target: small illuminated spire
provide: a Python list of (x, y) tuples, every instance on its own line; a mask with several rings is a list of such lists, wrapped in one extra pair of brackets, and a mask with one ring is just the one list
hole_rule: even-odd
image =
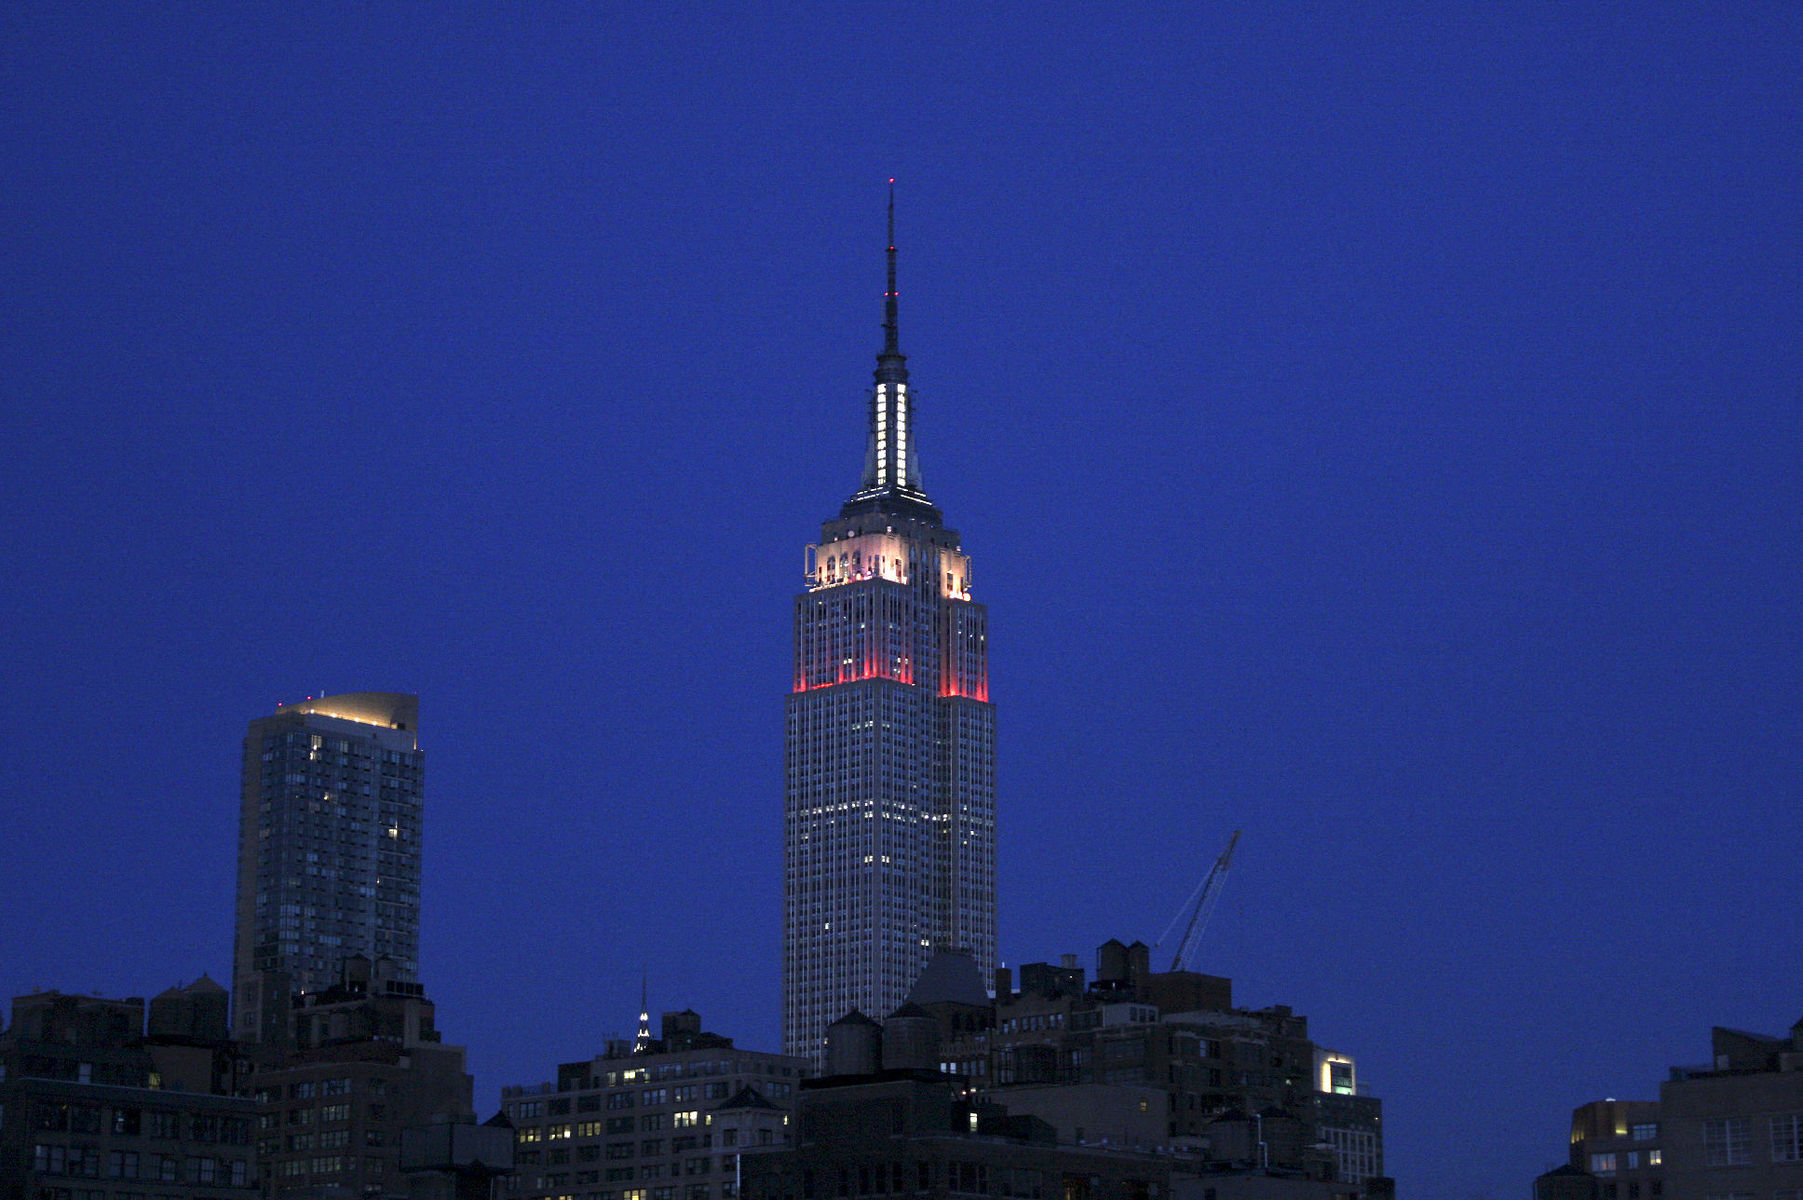
[(648, 997), (648, 976), (642, 971), (641, 986), (641, 1008), (638, 1031), (634, 1041), (633, 1054), (649, 1053), (654, 1047), (649, 1022)]

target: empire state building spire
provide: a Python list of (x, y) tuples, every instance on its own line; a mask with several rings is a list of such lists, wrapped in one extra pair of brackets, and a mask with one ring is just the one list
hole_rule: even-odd
[(887, 289), (885, 295), (884, 347), (878, 358), (878, 367), (875, 378), (878, 384), (891, 383), (907, 384), (905, 358), (899, 350), (897, 273), (896, 266), (894, 182), (891, 178), (887, 212)]
[(900, 352), (894, 221), (894, 187), (891, 179), (888, 209), (887, 282), (885, 297), (884, 344), (878, 356), (871, 395), (868, 440), (863, 474), (859, 488), (842, 509), (843, 516), (876, 511), (938, 522), (942, 517), (922, 489), (914, 444), (912, 410), (905, 356)]

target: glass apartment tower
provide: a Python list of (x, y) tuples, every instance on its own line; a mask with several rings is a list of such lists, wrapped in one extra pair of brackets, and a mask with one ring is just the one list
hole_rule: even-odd
[(396, 693), (352, 693), (294, 704), (251, 722), (244, 745), (238, 884), (234, 941), (232, 1036), (241, 1041), (286, 1041), (292, 995), (322, 989), (339, 982), (341, 961), (350, 955), (392, 959), (395, 978), (417, 981), (423, 757), (417, 741), (418, 698)]
[(971, 567), (957, 534), (923, 492), (917, 466), (908, 373), (899, 349), (892, 200), (883, 346), (870, 399), (868, 445), (861, 484), (804, 555), (805, 590), (794, 602), (794, 682), (786, 703), (783, 984), (784, 1052), (819, 1061), (827, 1026), (854, 1008), (879, 1020), (900, 1006), (928, 958), (938, 950), (968, 950), (988, 978), (995, 956), (994, 710), (988, 699), (986, 611), (971, 599)]

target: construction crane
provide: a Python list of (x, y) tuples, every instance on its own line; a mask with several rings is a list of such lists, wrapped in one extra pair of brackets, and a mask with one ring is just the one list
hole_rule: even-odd
[(1157, 944), (1162, 947), (1187, 911), (1188, 922), (1171, 962), (1170, 971), (1188, 970), (1187, 962), (1193, 955), (1202, 932), (1219, 897), (1230, 865), (1230, 861), (1242, 831), (1236, 830), (1206, 876), (1196, 890), (1174, 917)]

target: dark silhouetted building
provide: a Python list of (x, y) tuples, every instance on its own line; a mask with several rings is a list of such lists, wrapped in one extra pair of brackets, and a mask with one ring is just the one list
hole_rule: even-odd
[(555, 1082), (503, 1088), (503, 1112), (516, 1128), (515, 1169), (508, 1196), (528, 1200), (573, 1196), (591, 1200), (736, 1200), (739, 1156), (746, 1149), (786, 1145), (797, 1086), (807, 1065), (803, 1058), (736, 1048), (731, 1039), (704, 1030), (698, 1014), (686, 1010), (663, 1014), (660, 1036), (652, 1036), (647, 1013), (642, 1014), (637, 1038), (610, 1040), (599, 1057), (559, 1065)]
[(204, 975), (189, 985), (172, 987), (150, 1000), (148, 1030), (152, 1037), (166, 1039), (186, 1039), (206, 1043), (216, 1043), (226, 1037), (229, 1024), (229, 995), (226, 989)]
[(1358, 1188), (1323, 1175), (1252, 1164), (1205, 1163), (1201, 1159), (1095, 1141), (1077, 1144), (1061, 1138), (1054, 1123), (975, 1094), (956, 1076), (912, 1064), (922, 1032), (907, 1024), (920, 1019), (908, 1004), (879, 1025), (857, 1012), (850, 1013), (828, 1028), (826, 1057), (834, 1072), (802, 1083), (795, 1144), (791, 1148), (747, 1154), (743, 1160), (744, 1200), (825, 1200), (842, 1197), (905, 1196), (949, 1199), (956, 1196), (1018, 1197), (1027, 1200), (1328, 1200), (1356, 1196)]
[(1712, 1032), (1712, 1060), (1706, 1064), (1673, 1067), (1657, 1101), (1596, 1101), (1574, 1109), (1569, 1166), (1595, 1181), (1595, 1200), (1795, 1200), (1803, 1195), (1803, 1024), (1801, 1020), (1783, 1037), (1716, 1028)]
[(1665, 1174), (1665, 1195), (1672, 1200), (1747, 1192), (1759, 1197), (1803, 1196), (1803, 1020), (1782, 1037), (1715, 1028), (1712, 1032), (1713, 1061), (1705, 1065), (1675, 1067), (1660, 1089), (1659, 1123)]
[(1036, 1197), (1047, 1200), (1150, 1200), (1167, 1194), (1170, 1167), (1151, 1157), (1059, 1146), (1055, 1131), (1042, 1120), (1011, 1116), (998, 1105), (968, 1096), (956, 1080), (935, 1070), (884, 1066), (882, 1028), (855, 1011), (829, 1028), (826, 1058), (839, 1072), (803, 1083), (795, 1145), (781, 1152), (746, 1155), (743, 1166), (745, 1200), (823, 1200), (828, 1197), (905, 1195), (948, 1199), (957, 1194)]
[(407, 1196), (412, 1186), (399, 1160), (402, 1135), (407, 1129), (473, 1121), (473, 1080), (466, 1071), (464, 1048), (444, 1045), (435, 1024), (434, 1007), (417, 982), (392, 976), (388, 962), (354, 956), (341, 962), (337, 984), (296, 997), (294, 1044), (263, 1044), (250, 1050), (258, 1065), (249, 1082), (258, 1106), (258, 1152), (266, 1196), (272, 1200), (330, 1200), (335, 1197)]
[(494, 1200), (497, 1181), (513, 1174), (515, 1131), (503, 1113), (499, 1113), (480, 1125), (467, 1121), (447, 1122), (404, 1130), (400, 1157), (402, 1170), (414, 1181), (411, 1200)]
[(227, 1039), (218, 985), (204, 979), (186, 988), (170, 989), (151, 1002), (151, 1033), (145, 1033), (145, 1002), (137, 998), (118, 1000), (44, 992), (14, 998), (12, 1026), (0, 1036), (0, 1200), (118, 1200), (125, 1197), (179, 1197), (185, 1200), (247, 1200), (257, 1194), (252, 1132), (256, 1112), (250, 1098), (229, 1094), (237, 1074), (235, 1049)]
[(1097, 978), (1089, 983), (1075, 956), (1020, 967), (1018, 992), (1007, 969), (995, 972), (995, 1001), (982, 1004), (976, 964), (966, 956), (945, 954), (925, 971), (909, 1002), (939, 1020), (939, 1068), (1017, 1114), (1034, 1114), (1051, 1124), (1064, 1142), (1130, 1147), (1221, 1164), (1252, 1165), (1347, 1181), (1362, 1189), (1383, 1177), (1381, 1101), (1359, 1092), (1354, 1059), (1311, 1040), (1306, 1019), (1284, 1006), (1234, 1008), (1229, 979), (1192, 972), (1153, 972), (1145, 945), (1108, 942), (1099, 949)]
[(418, 697), (391, 693), (354, 693), (305, 701), (251, 722), (244, 746), (238, 882), (234, 942), (232, 1035), (242, 1041), (286, 1041), (291, 996), (335, 986), (341, 960), (352, 953), (390, 961), (399, 979), (418, 978), (423, 756), (417, 741)]
[(1599, 1200), (1598, 1180), (1588, 1172), (1568, 1164), (1545, 1172), (1534, 1181), (1533, 1200)]
[(794, 602), (794, 683), (786, 704), (782, 1021), (785, 1052), (818, 1060), (826, 1025), (853, 1008), (883, 1015), (900, 1006), (913, 982), (936, 949), (966, 949), (987, 969), (995, 957), (995, 839), (994, 710), (988, 699), (986, 611), (971, 599), (971, 566), (960, 540), (922, 489), (917, 461), (913, 400), (898, 335), (892, 219), (884, 342), (870, 399), (867, 450), (861, 483), (805, 554), (805, 590)]
[(1664, 1195), (1663, 1149), (1660, 1138), (1658, 1102), (1607, 1099), (1579, 1106), (1572, 1114), (1569, 1161), (1564, 1173), (1551, 1172), (1541, 1177), (1549, 1189), (1564, 1193), (1582, 1192), (1584, 1185), (1579, 1173), (1590, 1180), (1595, 1193), (1588, 1200), (1601, 1200), (1605, 1189), (1612, 1200), (1654, 1200)]

